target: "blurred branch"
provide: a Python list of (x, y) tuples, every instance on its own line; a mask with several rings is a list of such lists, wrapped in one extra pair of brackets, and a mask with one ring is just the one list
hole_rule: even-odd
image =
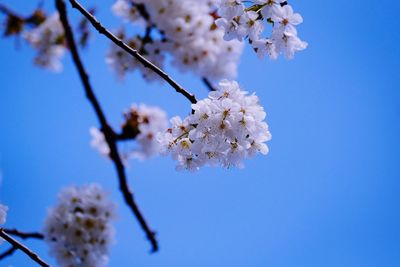
[(17, 17), (23, 19), (25, 18), (22, 16), (21, 16), (3, 4), (0, 3), (0, 12), (6, 15), (11, 16)]
[(44, 235), (40, 233), (36, 232), (23, 232), (16, 229), (3, 229), (4, 232), (10, 235), (16, 236), (21, 238), (24, 239), (32, 238), (37, 239), (44, 239)]
[(39, 8), (35, 9), (31, 15), (27, 16), (23, 16), (15, 12), (6, 6), (0, 3), (0, 12), (6, 15), (5, 25), (4, 30), (4, 36), (8, 36), (19, 35), (23, 30), (26, 24), (32, 27), (39, 25), (47, 18), (43, 11)]
[(107, 29), (98, 21), (96, 17), (91, 14), (79, 3), (75, 0), (69, 0), (73, 8), (77, 9), (81, 13), (86, 17), (93, 26), (99, 33), (104, 35), (118, 46), (124, 50), (136, 59), (146, 68), (148, 68), (157, 74), (175, 89), (175, 91), (181, 94), (187, 98), (191, 103), (195, 103), (198, 101), (193, 94), (188, 92), (165, 72), (153, 64), (139, 53), (137, 50), (133, 49), (112, 33)]
[(13, 254), (13, 252), (17, 250), (17, 249), (20, 250), (41, 266), (46, 267), (50, 267), (50, 265), (48, 264), (39, 257), (36, 253), (32, 251), (21, 243), (16, 240), (8, 234), (6, 233), (4, 229), (0, 228), (0, 237), (2, 238), (12, 245), (13, 247), (6, 251), (5, 253), (1, 254), (2, 258)]
[(4, 252), (0, 254), (0, 260), (2, 260), (7, 257), (10, 256), (14, 255), (13, 254), (17, 249), (17, 248), (13, 246)]
[(210, 91), (216, 91), (216, 90), (209, 80), (205, 77), (203, 77), (202, 80), (203, 82), (209, 90)]
[[(84, 67), (79, 55), (74, 38), (67, 16), (67, 12), (64, 0), (56, 0), (56, 7), (59, 12), (61, 21), (64, 28), (66, 37), (71, 53), (73, 61), (77, 69), (86, 93), (86, 96), (93, 107), (101, 125), (101, 129), (105, 137), (107, 143), (110, 149), (110, 153), (109, 155), (114, 164), (117, 171), (120, 190), (123, 194), (124, 200), (138, 220), (141, 227), (145, 233), (152, 246), (152, 252), (158, 251), (158, 244), (153, 231), (149, 227), (134, 200), (133, 194), (129, 188), (124, 166), (119, 154), (116, 142), (117, 142), (116, 135), (112, 128), (109, 126), (104, 113), (96, 97), (89, 81), (89, 77)], [(88, 16), (92, 16), (90, 13), (85, 10)]]

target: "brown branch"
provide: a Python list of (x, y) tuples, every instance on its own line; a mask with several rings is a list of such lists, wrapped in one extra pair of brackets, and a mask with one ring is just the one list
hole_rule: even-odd
[(187, 98), (191, 103), (195, 103), (198, 101), (193, 94), (188, 92), (165, 72), (152, 63), (140, 54), (137, 50), (133, 49), (112, 33), (108, 30), (98, 21), (96, 17), (91, 14), (79, 3), (75, 0), (69, 0), (73, 8), (77, 9), (81, 13), (86, 17), (93, 26), (99, 33), (104, 35), (118, 46), (124, 50), (136, 59), (146, 68), (148, 68), (157, 74), (175, 89), (175, 91), (181, 94)]
[[(51, 266), (44, 261), (34, 252), (27, 247), (22, 244), (16, 240), (8, 234), (2, 229), (0, 227), (0, 237), (7, 241), (9, 243), (14, 247), (17, 249), (21, 250), (23, 252), (33, 260), (41, 266), (45, 267), (49, 267)], [(11, 254), (15, 251), (10, 252), (11, 250), (10, 248), (9, 253), (11, 253)]]
[[(125, 201), (139, 222), (140, 225), (146, 234), (147, 238), (151, 243), (152, 247), (152, 252), (156, 252), (158, 249), (158, 244), (153, 231), (149, 227), (134, 200), (133, 194), (129, 188), (125, 171), (125, 169), (119, 154), (116, 142), (116, 134), (109, 125), (89, 81), (89, 77), (84, 67), (79, 55), (74, 38), (67, 16), (67, 12), (64, 0), (56, 0), (56, 6), (60, 15), (60, 18), (64, 28), (66, 38), (72, 57), (74, 63), (77, 69), (85, 90), (86, 96), (93, 107), (101, 125), (101, 129), (105, 137), (107, 143), (110, 149), (110, 153), (109, 155), (114, 164), (118, 174), (119, 186)], [(92, 16), (89, 12), (88, 16)]]
[(16, 229), (3, 229), (4, 232), (10, 235), (16, 236), (21, 238), (24, 239), (32, 238), (37, 239), (44, 239), (44, 235), (40, 233), (36, 232), (23, 232)]

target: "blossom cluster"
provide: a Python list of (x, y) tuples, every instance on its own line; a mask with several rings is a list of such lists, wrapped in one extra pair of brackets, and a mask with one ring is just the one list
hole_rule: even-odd
[[(232, 40), (236, 39), (241, 41), (247, 37), (253, 48), (260, 57), (267, 55), (272, 59), (276, 59), (279, 54), (284, 54), (287, 59), (292, 59), (297, 51), (303, 50), (307, 47), (307, 43), (301, 40), (297, 35), (296, 25), (301, 24), (303, 20), (300, 14), (294, 12), (292, 7), (288, 4), (286, 0), (253, 0), (249, 1), (237, 0), (221, 0), (218, 12), (221, 17), (216, 20), (216, 24), (225, 31), (224, 40)], [(264, 30), (264, 22), (273, 25), (271, 35), (267, 38), (261, 37)]]
[[(117, 137), (120, 141), (124, 141), (125, 145), (123, 149), (122, 155), (124, 159), (133, 158), (143, 160), (159, 154), (161, 147), (160, 143), (156, 139), (157, 134), (160, 132), (165, 132), (168, 127), (168, 122), (166, 113), (158, 107), (149, 106), (142, 104), (139, 105), (133, 104), (127, 113), (125, 113), (125, 120), (122, 126), (121, 134)], [(109, 152), (109, 148), (105, 140), (103, 133), (96, 128), (92, 128), (90, 130), (92, 137), (91, 145), (95, 148), (102, 154), (108, 156)], [(135, 140), (134, 146), (130, 146), (131, 140)]]
[[(224, 31), (214, 25), (214, 1), (198, 0), (138, 0), (133, 3), (129, 0), (117, 0), (113, 7), (113, 11), (117, 15), (136, 24), (144, 22), (143, 12), (147, 15), (146, 21), (149, 30), (154, 26), (158, 29), (158, 40), (156, 34), (148, 35), (142, 38), (136, 37), (126, 40), (133, 41), (133, 46), (145, 55), (158, 66), (162, 67), (166, 51), (172, 56), (172, 64), (181, 71), (185, 72), (189, 70), (200, 76), (211, 79), (232, 78), (236, 76), (238, 61), (244, 45), (237, 40), (227, 41), (223, 39)], [(121, 50), (113, 47), (108, 55), (107, 60), (121, 77), (127, 70), (135, 70), (137, 62), (125, 59), (130, 55), (123, 55)], [(154, 79), (158, 76), (154, 76), (148, 79)]]
[(57, 205), (50, 209), (45, 222), (44, 234), (46, 243), (49, 245), (51, 255), (55, 257), (58, 263), (62, 267), (97, 267), (106, 266), (108, 262), (109, 245), (113, 242), (114, 230), (111, 224), (111, 220), (115, 218), (115, 207), (113, 203), (108, 200), (106, 195), (99, 185), (93, 184), (81, 187), (71, 187), (63, 189), (60, 193), (58, 199), (59, 201)]
[[(121, 48), (113, 44), (110, 49), (106, 57), (106, 61), (117, 74), (119, 78), (123, 78), (126, 73), (138, 70), (140, 71), (144, 79), (148, 81), (151, 81), (159, 79), (158, 75), (148, 68), (144, 67), (143, 64), (126, 52)], [(161, 42), (157, 40), (152, 40), (152, 42), (148, 42), (140, 36), (135, 36), (131, 38), (127, 38), (123, 32), (118, 33), (118, 37), (126, 43), (132, 48), (139, 51), (139, 52), (155, 65), (158, 67), (162, 67), (164, 63), (165, 57), (161, 50)]]
[(41, 24), (31, 30), (24, 32), (23, 36), (31, 45), (31, 46), (37, 50), (37, 54), (35, 57), (35, 63), (40, 66), (44, 67), (50, 70), (57, 72), (61, 71), (63, 67), (61, 61), (61, 59), (65, 53), (66, 49), (64, 38), (64, 31), (61, 22), (59, 18), (59, 14), (55, 12), (44, 20)]
[(204, 165), (230, 167), (243, 167), (243, 160), (258, 153), (267, 154), (268, 148), (265, 142), (271, 139), (271, 135), (268, 129), (268, 125), (264, 120), (266, 116), (263, 108), (259, 103), (258, 97), (254, 94), (249, 95), (241, 89), (236, 81), (222, 80), (219, 85), (216, 91), (210, 92), (207, 98), (192, 105), (193, 113), (183, 120), (179, 117), (175, 117), (171, 119), (172, 126), (168, 129), (166, 133), (161, 134), (157, 137), (163, 146), (163, 153), (172, 155), (172, 158), (178, 161), (177, 169), (197, 170)]

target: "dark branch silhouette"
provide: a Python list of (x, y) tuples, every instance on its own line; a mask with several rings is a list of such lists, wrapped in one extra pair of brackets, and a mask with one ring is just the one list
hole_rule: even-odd
[(17, 17), (21, 17), (22, 19), (22, 16), (20, 16), (13, 11), (8, 8), (8, 7), (0, 3), (0, 12), (5, 14), (8, 15)]
[(13, 246), (11, 247), (7, 250), (4, 252), (0, 254), (0, 260), (2, 260), (7, 257), (10, 256), (14, 255), (13, 254), (17, 249), (17, 248)]
[(40, 233), (36, 232), (23, 232), (16, 229), (3, 229), (4, 232), (10, 235), (20, 237), (18, 238), (27, 239), (31, 238), (38, 239), (44, 239), (44, 235)]
[(187, 98), (191, 103), (195, 103), (198, 101), (193, 94), (188, 92), (165, 72), (152, 63), (140, 54), (137, 50), (133, 49), (129, 46), (107, 29), (98, 21), (96, 17), (91, 14), (79, 3), (75, 0), (69, 0), (73, 8), (77, 9), (81, 13), (86, 17), (93, 26), (100, 34), (104, 35), (118, 46), (128, 53), (136, 59), (146, 68), (148, 68), (157, 74), (175, 89), (175, 91), (181, 94)]
[(202, 80), (203, 82), (209, 90), (210, 91), (216, 91), (216, 90), (210, 81), (205, 77), (203, 77)]
[[(133, 194), (128, 185), (124, 166), (119, 154), (117, 146), (117, 136), (113, 130), (109, 125), (107, 121), (104, 113), (96, 97), (89, 81), (89, 77), (80, 58), (71, 28), (67, 17), (67, 13), (65, 3), (63, 0), (56, 0), (56, 6), (59, 13), (61, 21), (65, 31), (65, 34), (69, 49), (70, 49), (73, 61), (77, 69), (85, 90), (86, 96), (93, 107), (100, 123), (102, 131), (110, 150), (109, 156), (113, 162), (117, 171), (120, 191), (122, 192), (125, 201), (138, 220), (141, 227), (146, 234), (147, 238), (151, 243), (152, 247), (152, 252), (156, 252), (158, 249), (158, 244), (153, 231), (149, 227), (134, 200)], [(92, 16), (88, 11), (88, 16)], [(146, 62), (149, 62), (145, 59)]]
[(0, 237), (2, 238), (12, 245), (14, 249), (10, 249), (6, 252), (6, 256), (10, 255), (17, 249), (22, 251), (34, 261), (43, 267), (50, 267), (50, 265), (48, 264), (39, 257), (36, 253), (32, 251), (27, 247), (22, 244), (16, 240), (8, 234), (2, 229), (0, 227)]
[[(16, 236), (25, 240), (26, 239), (44, 239), (44, 238), (43, 234), (35, 232), (23, 232), (16, 229), (3, 229), (3, 231), (7, 234), (14, 236)], [(12, 255), (18, 248), (14, 246), (13, 246), (4, 252), (0, 254), (0, 260)]]

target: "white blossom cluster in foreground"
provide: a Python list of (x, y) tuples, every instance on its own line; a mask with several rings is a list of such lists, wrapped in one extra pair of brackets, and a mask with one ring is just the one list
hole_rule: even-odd
[(8, 207), (1, 204), (0, 205), (0, 225), (5, 223), (8, 209)]
[[(272, 59), (276, 59), (279, 54), (283, 54), (287, 59), (292, 59), (297, 51), (303, 50), (307, 47), (307, 43), (301, 40), (297, 35), (296, 26), (300, 24), (303, 20), (300, 14), (293, 12), (293, 8), (287, 4), (287, 0), (253, 0), (249, 1), (239, 0), (222, 0), (218, 11), (221, 18), (216, 20), (216, 24), (225, 31), (225, 40), (242, 40), (247, 37), (256, 52), (260, 57), (267, 55)], [(265, 24), (272, 24), (272, 32), (269, 37), (263, 37)]]
[[(136, 23), (144, 21), (140, 14), (137, 4), (142, 4), (149, 15), (151, 21), (157, 28), (159, 34), (158, 38), (153, 34), (147, 38), (134, 37), (130, 39), (125, 37), (126, 42), (133, 44), (136, 49), (160, 67), (163, 66), (166, 51), (172, 55), (172, 63), (181, 71), (185, 72), (189, 70), (202, 77), (206, 77), (211, 79), (234, 78), (237, 73), (237, 65), (244, 45), (237, 40), (227, 41), (223, 39), (224, 31), (215, 26), (213, 13), (215, 10), (214, 1), (196, 0), (136, 0), (133, 5), (131, 0), (117, 0), (113, 7), (114, 13), (128, 21)], [(128, 54), (113, 46), (106, 59), (121, 77), (126, 71), (130, 71), (141, 67), (136, 67), (137, 63)], [(151, 80), (158, 77), (145, 72), (145, 77)]]
[(53, 71), (58, 72), (62, 70), (63, 66), (61, 62), (61, 59), (65, 53), (66, 49), (64, 42), (64, 31), (61, 22), (59, 18), (59, 14), (56, 12), (51, 15), (52, 16), (47, 17), (45, 21), (35, 28), (31, 30), (23, 33), (24, 38), (37, 50), (37, 54), (35, 58), (35, 63), (38, 65), (46, 68)]
[(58, 263), (62, 267), (97, 267), (106, 266), (108, 263), (109, 246), (113, 242), (114, 230), (111, 224), (111, 220), (115, 218), (115, 207), (113, 203), (108, 200), (106, 195), (99, 185), (92, 184), (81, 187), (71, 187), (63, 189), (59, 195), (57, 205), (50, 209), (47, 217), (45, 223), (44, 233), (46, 242), (49, 246), (51, 255), (55, 257)]
[(178, 161), (177, 169), (197, 170), (204, 165), (230, 167), (243, 167), (243, 160), (254, 155), (259, 152), (263, 154), (268, 154), (268, 148), (265, 142), (271, 139), (271, 135), (268, 129), (268, 124), (264, 121), (266, 114), (262, 106), (260, 106), (258, 97), (255, 94), (249, 95), (239, 87), (238, 83), (234, 81), (223, 80), (219, 84), (217, 91), (210, 92), (208, 98), (200, 101), (192, 105), (194, 112), (183, 120), (179, 117), (175, 117), (171, 119), (172, 127), (165, 133), (158, 136), (159, 141), (163, 144), (165, 154), (170, 154), (174, 159)]
[[(122, 127), (122, 137), (121, 141), (125, 141), (125, 146), (123, 146), (123, 159), (134, 158), (142, 160), (147, 159), (159, 154), (161, 149), (161, 145), (156, 139), (157, 134), (160, 132), (165, 132), (168, 127), (168, 122), (166, 113), (158, 107), (144, 105), (144, 104), (137, 105), (133, 104), (128, 112), (125, 113), (125, 121)], [(90, 130), (92, 137), (91, 145), (99, 151), (99, 152), (107, 157), (110, 151), (104, 137), (103, 133), (96, 128), (92, 127)], [(134, 140), (135, 141), (133, 146), (129, 144)]]

